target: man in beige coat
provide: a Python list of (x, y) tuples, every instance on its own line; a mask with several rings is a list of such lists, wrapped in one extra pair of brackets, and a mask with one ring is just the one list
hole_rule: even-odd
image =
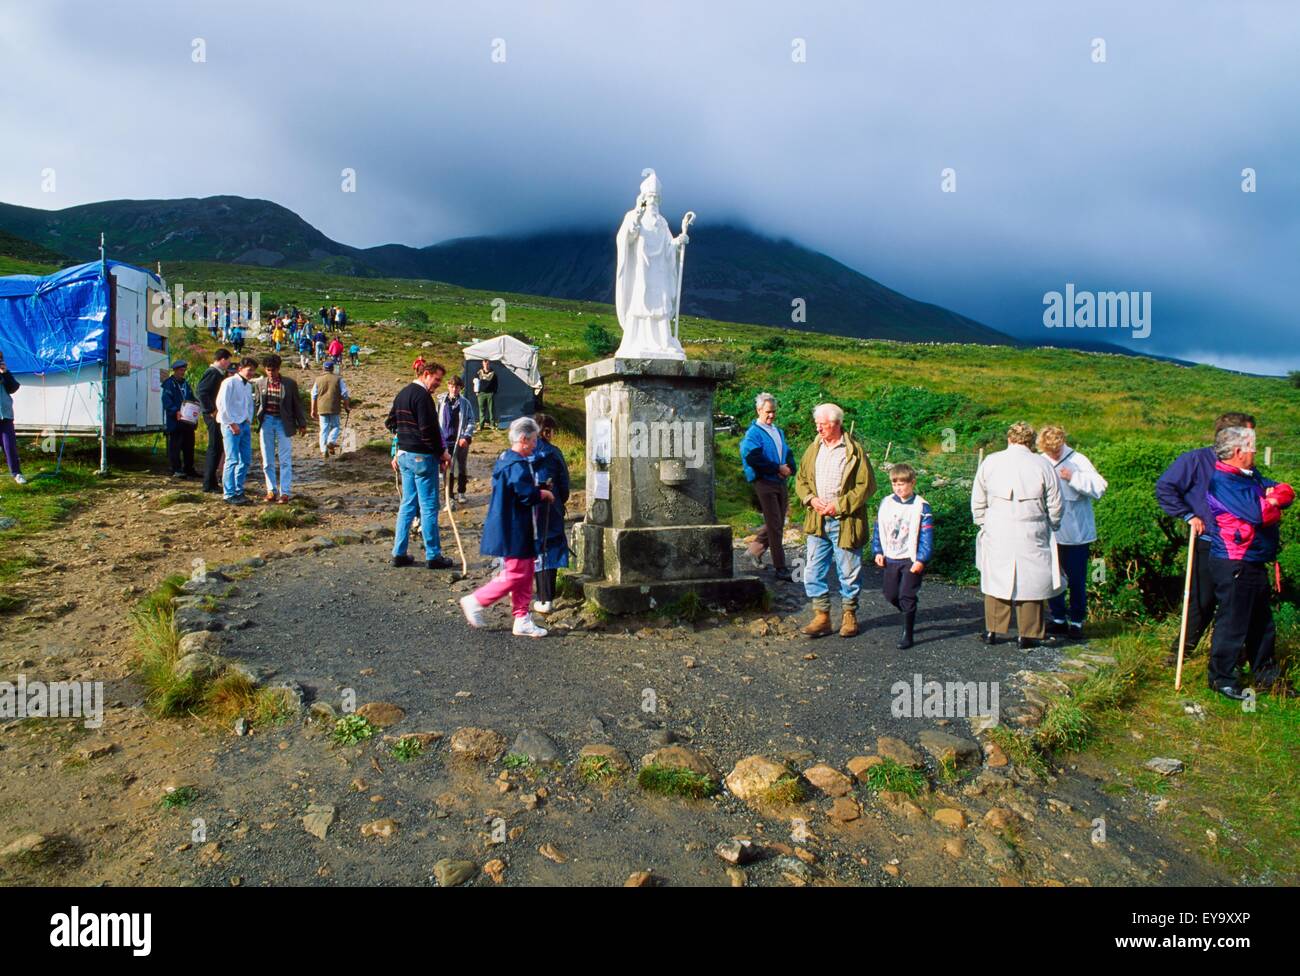
[(1019, 646), (1023, 650), (1055, 642), (1046, 636), (1043, 601), (1063, 591), (1052, 533), (1060, 526), (1063, 504), (1057, 479), (1048, 460), (1030, 450), (1036, 434), (1030, 425), (1020, 421), (1009, 428), (1007, 449), (987, 456), (977, 472), (972, 489), (971, 508), (974, 521), (980, 528), (976, 542), (976, 562), (981, 574), (981, 589), (985, 596), (985, 629), (982, 639), (989, 645), (1010, 630), (1013, 607), (1015, 611)]

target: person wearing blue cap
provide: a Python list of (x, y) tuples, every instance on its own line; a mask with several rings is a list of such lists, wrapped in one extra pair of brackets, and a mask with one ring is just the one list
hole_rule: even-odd
[(185, 377), (189, 365), (183, 360), (177, 360), (171, 364), (171, 374), (160, 386), (171, 478), (199, 478), (200, 474), (195, 467), (195, 435), (199, 413), (188, 407), (194, 418), (189, 420), (183, 411), (184, 403), (197, 403), (197, 398)]

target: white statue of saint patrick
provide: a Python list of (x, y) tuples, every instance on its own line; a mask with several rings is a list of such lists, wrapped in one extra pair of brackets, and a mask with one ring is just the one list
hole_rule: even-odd
[(624, 337), (614, 356), (621, 358), (654, 358), (686, 360), (686, 355), (675, 332), (685, 245), (690, 241), (686, 232), (693, 213), (684, 218), (681, 234), (674, 238), (666, 220), (660, 212), (661, 184), (653, 169), (644, 171), (636, 208), (626, 214), (618, 232), (615, 298), (618, 319)]

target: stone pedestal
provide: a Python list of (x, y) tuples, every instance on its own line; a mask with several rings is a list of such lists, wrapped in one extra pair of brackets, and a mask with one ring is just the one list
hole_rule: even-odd
[(574, 545), (585, 596), (611, 613), (639, 613), (674, 602), (693, 590), (704, 603), (717, 603), (732, 607), (753, 605), (761, 600), (765, 587), (756, 577), (733, 575), (732, 527), (717, 522), (714, 502), (713, 393), (717, 384), (734, 377), (735, 364), (724, 362), (611, 358), (570, 371), (570, 383), (586, 387), (586, 519), (575, 527)]

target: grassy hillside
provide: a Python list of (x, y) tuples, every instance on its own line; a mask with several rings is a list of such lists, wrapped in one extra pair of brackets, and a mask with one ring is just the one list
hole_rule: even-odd
[[(361, 249), (333, 241), (290, 210), (268, 201), (228, 195), (198, 199), (104, 201), (49, 211), (0, 203), (0, 228), (80, 260), (93, 260), (103, 231), (116, 258), (150, 265), (156, 260), (211, 261), (350, 276), (431, 279), (476, 288), (606, 302), (613, 298), (614, 227), (553, 231), (526, 236), (464, 238), (422, 248), (393, 244)], [(998, 343), (1012, 342), (1008, 336), (954, 312), (907, 297), (824, 255), (788, 240), (777, 240), (743, 228), (704, 222), (694, 226), (689, 259), (691, 288), (684, 297), (685, 310), (702, 316), (773, 325), (791, 325), (793, 300), (801, 300), (804, 313), (797, 328), (822, 333), (886, 338)]]
[[(1075, 753), (1107, 772), (1106, 791), (1125, 793), (1144, 814), (1173, 797), (1171, 827), (1185, 839), (1185, 848), (1222, 863), (1250, 884), (1300, 881), (1300, 766), (1300, 704), (1264, 697), (1249, 714), (1205, 689), (1204, 654), (1190, 662), (1180, 693), (1157, 662), (1174, 633), (1186, 538), (1182, 526), (1160, 516), (1151, 493), (1154, 479), (1177, 451), (1206, 442), (1214, 416), (1227, 409), (1247, 410), (1258, 417), (1261, 445), (1273, 447), (1272, 478), (1300, 481), (1300, 392), (1285, 381), (1122, 356), (1059, 350), (854, 340), (687, 317), (682, 324), (682, 340), (693, 358), (729, 359), (740, 366), (737, 383), (719, 391), (718, 408), (747, 423), (754, 394), (768, 389), (781, 399), (780, 421), (799, 446), (812, 436), (810, 408), (826, 398), (839, 402), (878, 464), (907, 458), (923, 471), (920, 488), (938, 513), (936, 572), (960, 582), (973, 579), (969, 486), (981, 449), (999, 449), (1009, 422), (1060, 423), (1111, 483), (1097, 510), (1105, 575), (1094, 582), (1092, 645), (1120, 662), (1049, 714), (1033, 743), (1057, 754)], [(408, 279), (366, 279), (205, 263), (163, 263), (168, 282), (192, 290), (259, 291), (265, 310), (290, 301), (311, 311), (327, 301), (343, 303), (373, 358), (404, 371), (417, 352), (458, 367), (462, 345), (506, 331), (538, 344), (547, 381), (546, 405), (566, 429), (560, 441), (581, 485), (583, 402), (579, 389), (567, 385), (567, 369), (596, 358), (583, 336), (594, 322), (616, 336), (617, 324), (608, 305), (486, 292)], [(0, 515), (20, 514), (24, 525), (0, 533), (0, 551), (29, 532), (54, 523), (86, 493), (115, 489), (88, 476), (92, 461), (73, 452), (71, 474), (40, 482), (36, 493), (3, 492)], [(1279, 649), (1295, 677), (1300, 634), (1296, 580), (1300, 579), (1300, 510), (1284, 519), (1284, 593), (1277, 602)], [(718, 513), (743, 531), (758, 525), (736, 458), (736, 437), (718, 437)], [(1142, 771), (1142, 763), (1155, 754), (1182, 758), (1189, 770), (1172, 782)], [(206, 336), (180, 332), (173, 336), (173, 350), (199, 360), (212, 348)], [(147, 444), (127, 443), (118, 448), (135, 464), (162, 464)], [(0, 274), (41, 269), (0, 257)], [(0, 583), (22, 565), (0, 557)], [(505, 322), (492, 321), (496, 298), (505, 298)], [(32, 452), (33, 468), (48, 462)]]

